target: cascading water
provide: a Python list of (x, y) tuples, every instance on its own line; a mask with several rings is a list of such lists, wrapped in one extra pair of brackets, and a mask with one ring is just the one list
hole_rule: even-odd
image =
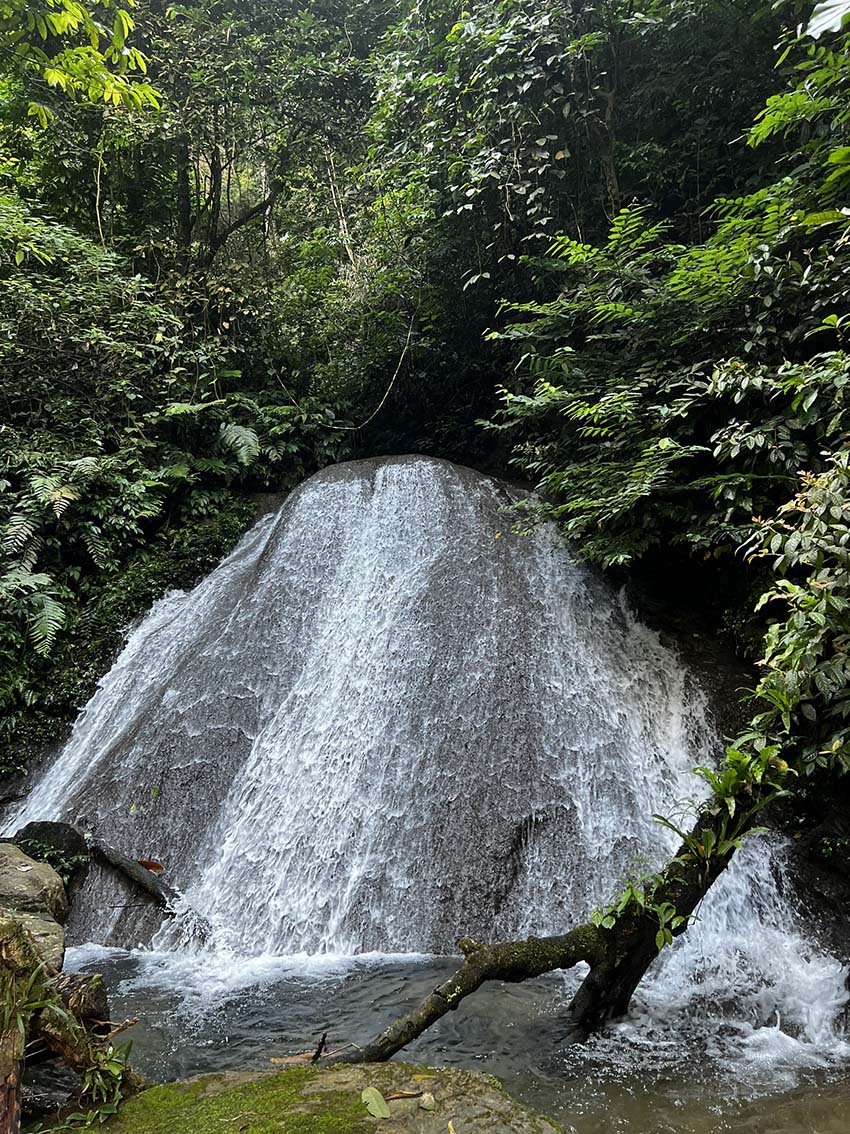
[[(9, 826), (47, 817), (76, 821), (134, 856), (162, 859), (189, 906), (210, 923), (204, 956), (449, 951), (459, 931), (499, 938), (568, 928), (611, 894), (637, 859), (661, 862), (676, 841), (650, 817), (673, 809), (696, 791), (690, 768), (713, 758), (717, 743), (702, 693), (671, 650), (631, 616), (597, 574), (575, 563), (548, 530), (517, 537), (502, 509), (522, 494), (500, 482), (444, 462), (419, 457), (339, 465), (310, 479), (252, 529), (232, 555), (193, 591), (166, 596), (132, 632), (126, 648), (79, 720), (71, 739)], [(736, 1017), (742, 1044), (757, 1048), (760, 1027), (817, 1051), (839, 1044), (837, 1016), (845, 1000), (842, 966), (805, 943), (782, 885), (782, 853), (743, 853), (706, 902), (701, 921), (661, 962), (642, 990), (637, 1013)], [(103, 878), (91, 891), (78, 931), (95, 940), (130, 945), (151, 932), (143, 914)], [(156, 948), (177, 951), (190, 947), (191, 918), (160, 930)]]
[[(131, 854), (164, 860), (170, 877), (212, 924), (215, 945), (255, 952), (449, 951), (459, 927), (486, 936), (550, 930), (580, 916), (608, 893), (636, 854), (664, 851), (663, 833), (650, 816), (694, 789), (688, 771), (711, 742), (701, 697), (672, 653), (630, 617), (597, 578), (553, 545), (551, 533), (519, 538), (500, 509), (514, 498), (503, 484), (432, 459), (407, 459), (337, 466), (311, 479), (253, 529), (234, 554), (192, 593), (167, 596), (135, 631), (117, 664), (89, 705), (62, 756), (34, 789), (20, 818), (59, 816), (80, 822)], [(133, 917), (117, 919), (111, 940), (133, 940)]]

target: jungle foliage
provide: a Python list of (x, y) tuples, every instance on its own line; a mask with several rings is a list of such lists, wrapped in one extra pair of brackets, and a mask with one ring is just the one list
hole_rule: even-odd
[(731, 579), (764, 596), (748, 636), (763, 638), (758, 714), (728, 767), (799, 771), (846, 765), (847, 505), (848, 36), (835, 5), (815, 12), (790, 3), (722, 5), (715, 0), (601, 0), (553, 7), (538, 0), (477, 0), (463, 8), (443, 1), (221, 0), (165, 6), (158, 0), (12, 0), (0, 6), (0, 462), (2, 745), (7, 768), (20, 761), (26, 727), (42, 741), (85, 695), (128, 619), (169, 585), (187, 583), (236, 538), (255, 491), (280, 489), (342, 454), (422, 451), (502, 470), (510, 464), (538, 484), (545, 498), (523, 520), (555, 519), (583, 555), (609, 569), (660, 557)]
[(771, 752), (797, 772), (850, 769), (850, 699), (847, 691), (849, 508), (847, 497), (850, 357), (846, 353), (848, 261), (848, 33), (839, 30), (815, 43), (809, 35), (789, 42), (784, 53), (790, 69), (788, 87), (768, 99), (746, 137), (751, 149), (782, 142), (775, 179), (745, 194), (717, 198), (706, 212), (713, 229), (703, 242), (686, 244), (671, 239), (671, 227), (644, 205), (628, 205), (616, 214), (605, 242), (591, 244), (560, 234), (534, 266), (552, 298), (505, 305), (507, 323), (495, 334), (521, 351), (517, 380), (503, 390), (503, 405), (492, 428), (514, 439), (513, 461), (539, 483), (547, 502), (529, 509), (528, 520), (555, 517), (586, 557), (608, 567), (660, 551), (716, 561), (720, 570), (748, 573), (762, 594), (758, 604), (767, 625), (753, 726), (729, 753), (734, 764), (743, 748)]
[[(467, 940), (458, 979), (463, 996), (488, 979), (518, 980), (584, 959), (606, 976), (579, 991), (583, 1018), (592, 1025), (625, 1008), (648, 963), (687, 926), (700, 900), (769, 804), (810, 777), (831, 783), (850, 767), (850, 424), (848, 420), (850, 236), (850, 33), (842, 0), (811, 7), (796, 0), (577, 0), (557, 6), (538, 0), (212, 0), (0, 0), (0, 767), (9, 772), (62, 732), (118, 649), (128, 622), (171, 586), (189, 586), (233, 544), (253, 513), (252, 494), (285, 489), (314, 469), (350, 454), (421, 451), (524, 476), (541, 490), (519, 521), (553, 520), (582, 556), (613, 572), (647, 564), (677, 572), (695, 596), (707, 576), (729, 593), (727, 617), (760, 670), (749, 724), (718, 768), (699, 769), (707, 793), (671, 862), (560, 939), (489, 946)], [(448, 1009), (436, 993), (368, 1050), (384, 1059)]]

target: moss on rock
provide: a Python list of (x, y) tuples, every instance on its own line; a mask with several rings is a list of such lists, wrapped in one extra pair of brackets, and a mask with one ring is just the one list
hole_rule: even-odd
[[(383, 1134), (445, 1134), (451, 1120), (457, 1134), (561, 1134), (558, 1125), (513, 1101), (492, 1077), (456, 1069), (441, 1069), (398, 1063), (333, 1066), (328, 1068), (298, 1067), (281, 1072), (206, 1075), (194, 1079), (150, 1088), (123, 1104), (118, 1115), (103, 1128), (110, 1134), (254, 1134), (374, 1134), (377, 1128)], [(387, 1120), (370, 1116), (360, 1097), (363, 1088), (376, 1087), (388, 1102), (391, 1113)], [(421, 1106), (426, 1091), (433, 1096), (433, 1110)]]

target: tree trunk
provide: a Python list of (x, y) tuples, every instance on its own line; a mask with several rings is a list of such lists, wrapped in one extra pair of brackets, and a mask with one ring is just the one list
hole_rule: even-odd
[(0, 1134), (19, 1134), (21, 1115), (21, 1077), (23, 1061), (23, 1043), (18, 1028), (14, 1026), (0, 1036)]
[(188, 140), (184, 135), (175, 140), (174, 151), (176, 170), (177, 230), (178, 267), (184, 272), (188, 269), (192, 234), (192, 220), (190, 174), (190, 161)]

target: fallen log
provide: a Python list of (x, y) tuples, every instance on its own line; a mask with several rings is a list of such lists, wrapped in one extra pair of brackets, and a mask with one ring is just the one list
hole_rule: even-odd
[(397, 1019), (376, 1039), (364, 1047), (355, 1047), (335, 1056), (336, 1062), (382, 1062), (389, 1059), (448, 1012), (456, 1009), (463, 999), (475, 992), (484, 982), (495, 980), (518, 982), (559, 969), (571, 968), (582, 960), (593, 966), (602, 962), (607, 953), (604, 932), (591, 925), (582, 925), (565, 935), (494, 944), (484, 944), (468, 937), (457, 942), (465, 959), (463, 965), (447, 980), (433, 990), (417, 1007)]
[(488, 981), (519, 982), (586, 962), (590, 968), (566, 1012), (572, 1032), (582, 1037), (626, 1013), (638, 984), (663, 947), (686, 931), (697, 907), (730, 862), (742, 838), (753, 828), (757, 813), (781, 792), (773, 782), (747, 786), (740, 792), (745, 804), (731, 825), (731, 810), (719, 808), (713, 800), (702, 808), (689, 832), (680, 832), (684, 842), (662, 870), (646, 882), (643, 889), (632, 886), (622, 901), (588, 924), (579, 925), (564, 935), (485, 945), (466, 936), (457, 943), (464, 958), (462, 966), (411, 1010), (397, 1018), (385, 1031), (364, 1046), (353, 1045), (335, 1056), (334, 1062), (382, 1062), (391, 1058)]
[(168, 884), (157, 874), (143, 866), (138, 862), (94, 835), (87, 835), (88, 846), (93, 857), (125, 878), (131, 885), (140, 890), (169, 915), (173, 915), (177, 911), (180, 897), (179, 892)]

